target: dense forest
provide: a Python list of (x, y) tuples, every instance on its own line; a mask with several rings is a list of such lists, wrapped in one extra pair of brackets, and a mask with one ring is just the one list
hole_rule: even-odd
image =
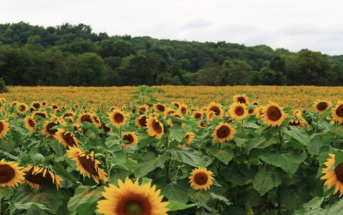
[(11, 24), (0, 24), (0, 75), (5, 81), (7, 85), (40, 86), (105, 86), (142, 85), (229, 85), (319, 85), (324, 86), (343, 85), (343, 55), (337, 56), (331, 56), (305, 49), (297, 53), (291, 52), (286, 49), (273, 49), (265, 45), (249, 47), (239, 44), (224, 42), (208, 42), (204, 43), (161, 39), (156, 39), (146, 36), (142, 37), (120, 36), (110, 36), (105, 33), (92, 33), (92, 27), (84, 24), (74, 25), (67, 23), (54, 27), (48, 27), (34, 26), (23, 22)]

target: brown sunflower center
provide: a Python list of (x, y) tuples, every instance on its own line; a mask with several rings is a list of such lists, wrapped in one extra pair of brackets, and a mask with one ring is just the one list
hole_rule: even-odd
[(161, 132), (162, 134), (162, 128), (159, 122), (155, 121), (153, 123), (153, 128), (155, 132), (160, 134)]
[(343, 182), (343, 162), (341, 162), (334, 170), (337, 177), (337, 180), (341, 182), (342, 184)]
[(74, 147), (72, 146), (77, 146), (77, 144), (72, 135), (70, 132), (65, 131), (62, 135), (64, 140), (67, 144), (69, 146)]
[(244, 108), (240, 106), (239, 106), (235, 108), (235, 114), (238, 116), (242, 116), (244, 113)]
[(210, 109), (210, 111), (213, 111), (216, 115), (220, 115), (220, 108), (216, 106), (212, 106)]
[(343, 105), (340, 105), (336, 110), (336, 112), (337, 116), (342, 117), (343, 117)]
[(43, 118), (46, 118), (46, 114), (44, 113), (38, 113), (34, 114), (37, 115)]
[(201, 114), (199, 113), (195, 113), (194, 118), (196, 119), (200, 119), (201, 118)]
[(20, 111), (25, 111), (26, 109), (27, 108), (23, 105), (20, 105), (19, 108)]
[(230, 132), (230, 128), (224, 125), (220, 127), (217, 131), (217, 133), (216, 131), (218, 137), (221, 138), (225, 138), (229, 136)]
[(250, 114), (252, 114), (254, 111), (254, 109), (249, 109), (248, 112)]
[(165, 107), (162, 105), (158, 105), (156, 106), (157, 108), (160, 112), (164, 112), (165, 111)]
[(55, 133), (59, 130), (55, 129), (50, 129), (57, 125), (60, 123), (51, 122), (49, 123), (48, 124), (46, 128), (47, 132), (51, 134), (51, 135), (55, 135)]
[(3, 122), (0, 121), (0, 133), (3, 131), (4, 127)]
[(84, 114), (84, 116), (83, 114), (80, 121), (82, 122), (80, 123), (85, 122), (93, 123), (93, 122), (90, 115), (88, 114)]
[(188, 113), (187, 112), (187, 109), (184, 107), (181, 108), (181, 113), (184, 114)]
[(52, 108), (53, 109), (57, 109), (59, 107), (57, 105), (53, 105)]
[(116, 113), (114, 116), (114, 120), (118, 123), (122, 123), (124, 119), (123, 115), (119, 113)]
[(78, 157), (78, 159), (83, 168), (90, 174), (92, 175), (99, 176), (97, 170), (95, 168), (95, 163), (91, 158), (87, 159), (87, 156), (82, 156), (84, 157)]
[(45, 106), (46, 106), (46, 102), (42, 102), (42, 105)]
[(173, 103), (173, 105), (177, 107), (178, 108), (179, 108), (179, 104), (177, 103)]
[(199, 185), (205, 185), (208, 181), (208, 177), (206, 173), (200, 172), (201, 173), (197, 173), (194, 177), (194, 182)]
[(33, 120), (34, 119), (29, 118), (28, 121), (29, 126), (32, 128), (34, 128), (36, 124)]
[(246, 103), (246, 99), (243, 97), (238, 97), (237, 99), (239, 103)]
[(4, 165), (0, 165), (0, 183), (6, 183), (12, 180), (15, 176), (15, 172), (13, 168), (6, 164)]
[(74, 115), (71, 113), (66, 113), (62, 116), (65, 118), (68, 117), (72, 117)]
[(93, 117), (93, 118), (96, 123), (100, 123), (100, 121), (98, 117), (96, 116)]
[(33, 103), (33, 107), (37, 109), (41, 106), (40, 105), (39, 103)]
[(268, 108), (267, 113), (268, 119), (272, 121), (278, 121), (282, 116), (282, 114), (279, 108), (274, 106), (272, 106)]
[[(51, 176), (49, 172), (48, 172), (49, 170), (48, 169), (46, 173), (44, 178), (44, 175), (43, 177), (44, 169), (41, 173), (35, 174), (33, 174), (34, 167), (33, 169), (33, 167), (26, 173), (25, 178), (25, 179), (35, 184), (43, 185), (44, 184), (53, 184), (53, 181)], [(42, 166), (41, 168), (43, 168)]]
[(105, 132), (110, 132), (112, 130), (108, 127), (107, 127), (105, 123), (101, 124), (103, 125), (103, 128)]
[(141, 117), (139, 120), (139, 124), (142, 126), (146, 127), (147, 125), (147, 117), (145, 116)]
[(318, 102), (317, 109), (320, 111), (324, 111), (328, 108), (328, 104), (325, 102), (320, 102), (319, 104)]
[(123, 136), (123, 140), (129, 141), (128, 142), (124, 144), (128, 144), (128, 145), (132, 143), (134, 140), (133, 136), (130, 134), (126, 134)]
[(144, 207), (140, 201), (134, 200), (128, 200), (125, 205), (123, 210), (125, 215), (144, 215), (146, 214), (144, 208)]

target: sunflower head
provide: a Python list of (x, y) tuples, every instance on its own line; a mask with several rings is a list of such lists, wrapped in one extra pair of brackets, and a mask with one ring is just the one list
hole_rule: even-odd
[(42, 107), (46, 107), (47, 105), (47, 101), (42, 101), (41, 104)]
[(80, 124), (84, 122), (93, 123), (92, 116), (91, 114), (87, 113), (84, 113), (80, 114), (77, 120), (78, 124)]
[(157, 112), (164, 113), (166, 109), (166, 107), (162, 104), (159, 103), (154, 105), (154, 110)]
[(223, 142), (232, 140), (236, 131), (235, 130), (231, 125), (224, 123), (220, 123), (215, 129), (213, 133), (212, 134), (213, 140), (216, 142), (223, 143)]
[(192, 116), (193, 119), (199, 119), (197, 120), (202, 119), (203, 115), (201, 111), (195, 111)]
[(29, 165), (29, 166), (23, 169), (23, 171), (25, 174), (25, 179), (26, 183), (30, 185), (30, 187), (34, 189), (39, 190), (45, 185), (48, 184), (52, 184), (56, 185), (57, 190), (61, 187), (60, 182), (63, 181), (58, 175), (51, 170), (49, 168), (37, 165)]
[(92, 177), (96, 183), (99, 183), (99, 180), (106, 182), (108, 181), (107, 175), (104, 170), (98, 167), (100, 163), (97, 159), (94, 158), (94, 151), (89, 154), (83, 151), (79, 148), (71, 147), (67, 152), (67, 156), (71, 159), (77, 162), (76, 163), (77, 168), (83, 176), (87, 175), (88, 177)]
[(42, 133), (48, 137), (50, 136), (54, 136), (57, 132), (59, 130), (55, 129), (52, 129), (53, 127), (59, 125), (60, 123), (58, 122), (48, 121), (44, 123)]
[(0, 187), (14, 187), (18, 185), (18, 184), (22, 184), (24, 180), (24, 172), (23, 172), (21, 167), (19, 167), (17, 163), (13, 162), (7, 162), (3, 159), (1, 160), (0, 161)]
[(145, 115), (141, 115), (135, 119), (135, 123), (138, 128), (145, 128), (147, 125), (147, 116)]
[(233, 97), (233, 101), (236, 103), (246, 104), (250, 103), (248, 101), (248, 97), (244, 95), (236, 95)]
[(105, 133), (110, 132), (113, 130), (112, 128), (107, 126), (107, 124), (103, 122), (102, 125), (102, 127)]
[(33, 111), (32, 118), (36, 118), (34, 117), (39, 116), (42, 118), (47, 118), (48, 116), (49, 115), (45, 112), (39, 111), (40, 112), (36, 111), (34, 113)]
[[(185, 123), (177, 122), (176, 120), (172, 120), (171, 118), (167, 120), (167, 122), (171, 127), (175, 125), (173, 124), (178, 124), (182, 127), (186, 126), (185, 125)], [(175, 117), (178, 118), (183, 119), (182, 115), (178, 113), (175, 113), (170, 115), (171, 117)]]
[(24, 119), (24, 123), (26, 128), (31, 131), (34, 131), (35, 125), (36, 127), (36, 122), (32, 117), (28, 116), (27, 115)]
[(340, 124), (343, 123), (343, 101), (339, 101), (335, 107), (331, 110), (332, 112), (332, 116), (333, 120), (338, 121)]
[(25, 113), (29, 110), (28, 106), (24, 103), (18, 103), (17, 106), (17, 111), (20, 113)]
[(188, 132), (183, 136), (187, 139), (186, 140), (187, 145), (190, 145), (195, 136), (196, 135), (192, 132)]
[(80, 142), (71, 132), (62, 129), (58, 129), (58, 131), (55, 135), (54, 137), (63, 145), (67, 148), (68, 147), (79, 147), (81, 143)]
[(263, 119), (264, 123), (268, 125), (273, 127), (281, 125), (287, 116), (283, 111), (281, 108), (281, 107), (274, 103), (270, 103), (270, 104), (264, 107), (263, 110), (262, 121)]
[(109, 116), (110, 120), (114, 126), (119, 127), (123, 126), (124, 125), (126, 120), (126, 116), (125, 116), (124, 112), (123, 112), (119, 110), (113, 110), (115, 111), (111, 112)]
[(149, 107), (148, 105), (142, 105), (144, 106), (139, 106), (139, 112), (140, 114), (144, 114), (148, 111)]
[(118, 187), (111, 184), (103, 189), (106, 191), (102, 193), (105, 198), (105, 200), (98, 201), (97, 212), (101, 214), (124, 215), (167, 215), (168, 209), (166, 206), (170, 203), (166, 202), (161, 202), (164, 196), (160, 196), (160, 190), (156, 190), (156, 186), (151, 186), (151, 182), (147, 183), (142, 186), (139, 186), (138, 179), (133, 183), (130, 178), (126, 178), (125, 182), (118, 180)]
[(153, 117), (149, 117), (149, 119), (147, 121), (147, 126), (148, 132), (150, 136), (155, 136), (156, 139), (161, 139), (164, 133), (164, 129), (163, 125), (158, 119)]
[(173, 103), (172, 101), (172, 105), (176, 106), (178, 109), (181, 105), (181, 103), (179, 102), (174, 101)]
[(243, 103), (232, 103), (229, 109), (229, 115), (234, 119), (238, 120), (242, 120), (248, 116), (248, 111), (245, 109), (246, 107), (247, 106)]
[(335, 164), (335, 154), (331, 154), (330, 152), (329, 156), (330, 156), (325, 164), (327, 168), (323, 168), (322, 173), (325, 175), (320, 178), (322, 180), (326, 180), (325, 184), (329, 189), (334, 185), (335, 185), (335, 189), (334, 194), (336, 194), (339, 190), (340, 194), (339, 196), (340, 198), (343, 194), (343, 162), (339, 163), (336, 167)]
[(190, 177), (189, 176), (190, 181), (189, 182), (194, 190), (205, 190), (210, 189), (210, 186), (213, 185), (213, 177), (211, 176), (213, 173), (205, 168), (198, 167), (197, 169), (193, 169), (193, 170)]
[(319, 112), (322, 113), (326, 111), (332, 104), (331, 102), (318, 100), (318, 102), (317, 100), (314, 104), (314, 109)]
[(62, 114), (62, 118), (70, 117), (74, 117), (76, 114), (75, 113), (71, 111), (68, 111)]
[(0, 120), (0, 139), (4, 138), (7, 134), (10, 129), (9, 124), (8, 122), (4, 120)]
[(126, 132), (122, 133), (122, 136), (123, 140), (127, 141), (126, 143), (122, 143), (122, 146), (126, 148), (127, 148), (131, 145), (137, 145), (138, 143), (138, 138), (136, 133), (134, 132), (129, 132), (125, 133)]
[(37, 110), (38, 109), (42, 106), (41, 105), (39, 102), (35, 101), (31, 103), (31, 107)]
[(177, 112), (175, 110), (171, 108), (167, 108), (165, 112), (164, 111), (164, 116), (167, 117), (169, 115), (174, 114)]
[(213, 103), (213, 102), (209, 104), (207, 110), (208, 111), (212, 111), (214, 112), (216, 116), (221, 117), (224, 115), (222, 108), (222, 105), (221, 104)]
[(187, 114), (188, 110), (187, 109), (187, 105), (186, 104), (182, 104), (179, 108), (180, 113), (184, 115), (185, 114)]

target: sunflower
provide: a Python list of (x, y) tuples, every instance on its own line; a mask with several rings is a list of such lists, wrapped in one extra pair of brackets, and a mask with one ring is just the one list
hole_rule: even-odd
[(104, 133), (111, 132), (113, 129), (107, 126), (107, 124), (103, 122), (102, 125), (102, 127), (104, 131)]
[(62, 144), (67, 148), (68, 147), (79, 147), (81, 143), (80, 142), (71, 132), (62, 129), (58, 129), (58, 130), (54, 137)]
[(93, 115), (86, 113), (84, 113), (80, 115), (79, 116), (77, 120), (78, 124), (80, 124), (84, 122), (86, 122), (93, 123), (92, 116)]
[(19, 167), (17, 163), (13, 162), (6, 162), (3, 158), (0, 162), (0, 187), (14, 187), (19, 185), (17, 184), (22, 184), (22, 183), (24, 180), (24, 172), (22, 171), (22, 167)]
[(41, 104), (42, 107), (46, 107), (47, 105), (47, 101), (42, 101)]
[(9, 123), (4, 120), (0, 120), (0, 139), (4, 138), (7, 134), (10, 129), (9, 127)]
[(214, 141), (221, 143), (232, 140), (236, 131), (235, 130), (235, 129), (231, 127), (231, 125), (225, 123), (221, 123), (217, 126), (216, 126), (215, 130), (212, 134)]
[(257, 110), (256, 111), (255, 114), (258, 119), (262, 119), (263, 115), (263, 107), (259, 107), (255, 109)]
[(65, 112), (63, 115), (62, 113), (62, 118), (70, 117), (74, 117), (76, 114), (75, 113), (71, 111), (69, 111)]
[(158, 140), (161, 139), (164, 133), (164, 128), (162, 123), (157, 119), (153, 117), (150, 117), (147, 121), (147, 126), (148, 132), (150, 136), (156, 136), (154, 137)]
[(248, 112), (246, 109), (245, 111), (246, 105), (242, 103), (232, 103), (229, 109), (229, 115), (234, 119), (238, 120), (242, 120), (248, 116)]
[(287, 116), (283, 111), (281, 108), (281, 107), (274, 103), (270, 103), (270, 104), (264, 107), (263, 110), (262, 121), (263, 119), (264, 123), (268, 125), (273, 127), (281, 125)]
[(192, 116), (193, 119), (201, 119), (203, 115), (201, 111), (195, 111)]
[(181, 105), (181, 103), (179, 102), (174, 101), (176, 102), (172, 102), (172, 105), (176, 106), (178, 109)]
[(59, 109), (58, 105), (56, 104), (52, 104), (51, 107), (52, 110), (56, 110)]
[(215, 112), (213, 111), (207, 111), (207, 118), (210, 122), (211, 121), (213, 120), (215, 116)]
[(17, 111), (20, 113), (25, 113), (29, 110), (28, 106), (24, 103), (21, 103), (17, 104)]
[(57, 189), (61, 188), (60, 182), (63, 181), (58, 175), (51, 170), (49, 168), (36, 165), (28, 165), (30, 166), (24, 168), (23, 171), (25, 174), (25, 180), (28, 185), (32, 188), (38, 190), (39, 190), (46, 184), (53, 184), (55, 185)]
[(199, 122), (199, 128), (207, 128), (208, 126), (208, 124), (206, 120), (202, 120), (200, 121)]
[(135, 119), (135, 123), (138, 128), (145, 128), (147, 125), (147, 116), (145, 115), (141, 115)]
[(179, 108), (179, 110), (181, 113), (182, 114), (187, 114), (188, 110), (187, 109), (187, 105), (186, 104), (182, 104)]
[(343, 195), (343, 162), (336, 166), (334, 166), (335, 162), (335, 154), (331, 154), (332, 153), (329, 154), (330, 158), (328, 158), (326, 163), (324, 163), (327, 167), (322, 170), (322, 173), (326, 174), (319, 179), (323, 180), (327, 180), (326, 181), (324, 185), (328, 185), (327, 186), (329, 190), (333, 185), (335, 185), (335, 189), (334, 194), (336, 194), (339, 190), (340, 192), (339, 198), (340, 197)]
[(159, 104), (155, 104), (154, 106), (154, 110), (158, 112), (163, 113), (165, 112), (166, 108), (163, 104), (157, 103)]
[(167, 108), (165, 112), (164, 111), (164, 116), (167, 117), (169, 115), (174, 114), (177, 112), (175, 110), (171, 108)]
[(235, 95), (233, 98), (233, 100), (235, 103), (248, 104), (248, 97), (247, 97), (244, 95)]
[(210, 186), (213, 185), (213, 177), (210, 175), (214, 174), (212, 172), (207, 170), (207, 168), (203, 168), (199, 167), (197, 169), (193, 169), (193, 170), (190, 177), (189, 176), (190, 181), (189, 182), (194, 190), (205, 190), (210, 189)]
[(126, 117), (124, 113), (122, 111), (118, 110), (113, 110), (115, 111), (111, 112), (109, 116), (110, 120), (114, 126), (119, 127), (123, 126), (124, 124), (125, 126)]
[(100, 119), (97, 115), (93, 114), (92, 115), (92, 120), (95, 125), (99, 128), (101, 127), (101, 120)]
[(15, 107), (16, 105), (17, 107), (18, 102), (17, 101), (13, 101), (11, 104), (11, 106)]
[(162, 202), (163, 196), (160, 196), (160, 190), (156, 190), (156, 186), (151, 186), (151, 182), (147, 183), (142, 186), (139, 186), (138, 179), (133, 183), (127, 176), (125, 183), (119, 179), (118, 182), (118, 187), (111, 184), (103, 189), (106, 191), (102, 193), (105, 198), (105, 200), (98, 201), (97, 206), (97, 212), (101, 214), (108, 215), (167, 215), (168, 209), (166, 206), (170, 203), (166, 202)]
[(256, 110), (258, 109), (254, 108), (252, 109), (248, 109), (247, 111), (249, 116), (250, 115), (251, 116), (256, 114)]
[(61, 124), (58, 122), (46, 121), (48, 122), (45, 122), (43, 126), (43, 130), (41, 132), (48, 137), (50, 136), (54, 136), (57, 132), (59, 130), (55, 129), (50, 129), (53, 128), (55, 126)]
[(135, 132), (129, 132), (127, 133), (123, 132), (122, 135), (123, 140), (129, 141), (126, 143), (122, 143), (122, 146), (126, 148), (127, 148), (131, 145), (137, 145), (138, 143), (138, 138)]
[[(176, 121), (171, 120), (173, 119), (168, 119), (167, 122), (171, 127), (175, 124), (180, 124), (181, 127), (184, 127), (185, 125), (185, 123), (181, 123)], [(183, 119), (183, 118), (180, 114), (176, 113), (172, 114), (169, 116), (174, 117), (178, 118)]]
[(78, 169), (83, 176), (87, 175), (88, 177), (92, 176), (95, 182), (99, 184), (99, 180), (103, 180), (105, 182), (109, 181), (108, 180), (107, 175), (104, 170), (97, 166), (101, 163), (96, 159), (94, 157), (94, 153), (92, 150), (91, 154), (86, 154), (88, 153), (84, 152), (79, 148), (71, 147), (67, 152), (67, 156), (71, 159), (75, 161), (76, 161), (77, 171)]
[(318, 100), (318, 102), (317, 100), (314, 104), (314, 109), (319, 112), (322, 113), (326, 111), (332, 104), (331, 102)]
[(38, 109), (42, 106), (41, 105), (39, 102), (35, 101), (31, 103), (31, 107), (37, 110)]
[(28, 116), (27, 115), (24, 119), (24, 123), (26, 128), (31, 131), (34, 131), (34, 127), (36, 126), (36, 122), (32, 117)]
[(216, 116), (221, 117), (222, 117), (224, 113), (223, 114), (222, 106), (221, 104), (217, 104), (212, 102), (212, 103), (209, 104), (207, 110), (208, 111), (212, 111), (214, 112)]
[(188, 132), (183, 136), (188, 140), (186, 141), (187, 145), (190, 145), (195, 136), (196, 135), (192, 132)]
[(33, 112), (32, 117), (32, 118), (36, 118), (34, 117), (39, 116), (43, 118), (47, 118), (48, 116), (46, 112), (40, 112), (42, 111), (39, 112), (35, 111), (37, 112)]
[(343, 123), (343, 101), (339, 101), (336, 106), (332, 109), (332, 114), (333, 120), (338, 121), (340, 124)]
[(144, 106), (139, 106), (139, 113), (142, 114), (146, 113), (148, 111), (149, 107), (148, 105), (142, 105)]
[(74, 131), (81, 131), (82, 130), (79, 125), (80, 124), (73, 124), (73, 127)]

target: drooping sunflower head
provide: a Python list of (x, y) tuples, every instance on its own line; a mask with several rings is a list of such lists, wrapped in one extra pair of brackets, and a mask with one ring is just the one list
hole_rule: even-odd
[(92, 114), (92, 120), (95, 125), (99, 128), (101, 127), (101, 121), (100, 117), (96, 116), (98, 115)]
[(58, 129), (58, 131), (55, 135), (54, 137), (63, 145), (64, 145), (65, 148), (70, 147), (79, 147), (81, 143), (80, 142), (71, 132), (62, 129)]
[(222, 106), (221, 104), (213, 103), (213, 102), (209, 104), (207, 110), (208, 111), (212, 111), (214, 112), (216, 116), (221, 117), (224, 115), (223, 108), (222, 110)]
[(24, 123), (26, 128), (31, 131), (34, 131), (35, 125), (36, 127), (36, 122), (32, 117), (28, 116), (27, 115), (24, 119)]
[(192, 116), (193, 119), (202, 119), (203, 115), (201, 111), (195, 111)]
[(31, 107), (37, 110), (38, 109), (42, 106), (41, 105), (39, 102), (35, 101), (31, 103)]
[(18, 185), (18, 184), (22, 184), (24, 180), (24, 172), (22, 171), (22, 167), (19, 167), (17, 163), (13, 162), (6, 162), (3, 158), (0, 162), (0, 188), (3, 187), (14, 187)]
[(338, 121), (340, 124), (343, 123), (343, 101), (339, 101), (335, 107), (331, 109), (333, 110), (331, 110), (332, 112), (332, 116), (333, 120)]
[(79, 115), (77, 120), (78, 124), (80, 124), (84, 122), (93, 123), (92, 116), (91, 114), (87, 113), (83, 113)]
[(199, 168), (193, 169), (193, 170), (190, 177), (189, 176), (190, 181), (189, 182), (194, 190), (209, 190), (211, 185), (213, 185), (213, 182), (214, 178), (210, 175), (214, 174), (206, 168), (197, 167)]
[(154, 110), (158, 112), (163, 113), (165, 112), (166, 108), (163, 104), (157, 103), (159, 104), (155, 104), (154, 106)]
[(127, 141), (126, 143), (122, 143), (122, 146), (126, 148), (127, 148), (131, 145), (137, 145), (138, 143), (138, 138), (136, 133), (134, 132), (123, 132), (122, 135), (123, 140)]
[(287, 116), (281, 108), (280, 106), (274, 103), (270, 103), (270, 104), (266, 106), (263, 108), (263, 112), (262, 119), (264, 123), (268, 125), (273, 127), (281, 125)]
[(325, 184), (329, 189), (334, 185), (335, 185), (335, 189), (334, 194), (336, 194), (339, 190), (340, 194), (339, 196), (340, 198), (343, 194), (343, 162), (339, 163), (336, 167), (335, 164), (335, 154), (331, 154), (330, 152), (329, 156), (330, 156), (325, 164), (327, 168), (323, 168), (322, 173), (325, 175), (320, 178), (322, 180), (326, 180)]
[(126, 118), (125, 114), (122, 111), (118, 110), (114, 110), (114, 111), (110, 113), (109, 118), (113, 125), (117, 127), (121, 127), (121, 126), (125, 125)]
[(167, 207), (168, 202), (162, 202), (163, 196), (160, 196), (160, 190), (156, 190), (156, 186), (151, 186), (151, 182), (147, 183), (142, 186), (139, 186), (138, 179), (133, 183), (130, 178), (126, 178), (125, 182), (118, 180), (118, 187), (111, 184), (103, 189), (106, 191), (102, 193), (105, 198), (105, 200), (98, 201), (97, 208), (97, 212), (101, 214), (108, 215), (166, 215), (169, 210)]
[(25, 113), (29, 110), (28, 106), (24, 103), (18, 103), (17, 106), (17, 111), (20, 113)]
[(87, 175), (89, 178), (92, 177), (96, 183), (99, 183), (99, 180), (106, 182), (108, 181), (107, 175), (104, 170), (98, 167), (100, 163), (97, 159), (94, 158), (94, 153), (93, 151), (89, 154), (83, 151), (79, 148), (71, 147), (67, 152), (67, 156), (71, 159), (75, 161), (76, 161), (77, 171), (78, 169), (83, 176)]
[(4, 120), (0, 120), (0, 139), (4, 138), (7, 134), (10, 129), (9, 124), (8, 122)]
[(187, 106), (186, 104), (182, 104), (179, 108), (180, 113), (183, 114), (187, 114), (188, 111)]
[(233, 98), (233, 102), (238, 103), (244, 104), (248, 104), (249, 102), (248, 97), (244, 95), (235, 95)]
[(30, 166), (24, 168), (23, 171), (25, 174), (25, 180), (28, 185), (32, 188), (38, 190), (39, 190), (45, 185), (49, 184), (53, 184), (55, 185), (57, 189), (61, 188), (61, 181), (64, 181), (59, 176), (50, 169), (49, 168), (37, 165), (28, 165)]
[(141, 115), (135, 119), (135, 123), (138, 128), (145, 128), (147, 125), (147, 116), (145, 115)]
[(300, 120), (296, 119), (291, 119), (290, 121), (289, 119), (288, 125), (291, 126), (300, 127), (301, 125), (301, 124)]
[(317, 100), (314, 104), (314, 109), (319, 112), (322, 113), (326, 111), (332, 104), (331, 102), (318, 100), (318, 102)]
[(155, 137), (157, 140), (161, 139), (164, 133), (164, 129), (163, 125), (158, 119), (153, 117), (149, 117), (148, 121), (147, 119), (147, 124), (148, 134), (151, 136), (155, 136)]
[(57, 132), (59, 130), (55, 129), (52, 129), (53, 127), (59, 125), (60, 123), (58, 122), (48, 121), (44, 123), (43, 128), (41, 132), (48, 137), (50, 136), (54, 136)]
[(245, 109), (246, 107), (247, 106), (243, 103), (232, 103), (229, 109), (229, 115), (234, 119), (238, 120), (242, 120), (248, 116), (248, 111)]
[(188, 132), (183, 136), (187, 139), (186, 140), (187, 145), (190, 145), (195, 136), (196, 135), (192, 132)]
[(213, 140), (216, 142), (223, 143), (223, 142), (232, 140), (236, 131), (235, 130), (231, 125), (224, 123), (220, 123), (215, 129), (213, 133), (212, 134)]

